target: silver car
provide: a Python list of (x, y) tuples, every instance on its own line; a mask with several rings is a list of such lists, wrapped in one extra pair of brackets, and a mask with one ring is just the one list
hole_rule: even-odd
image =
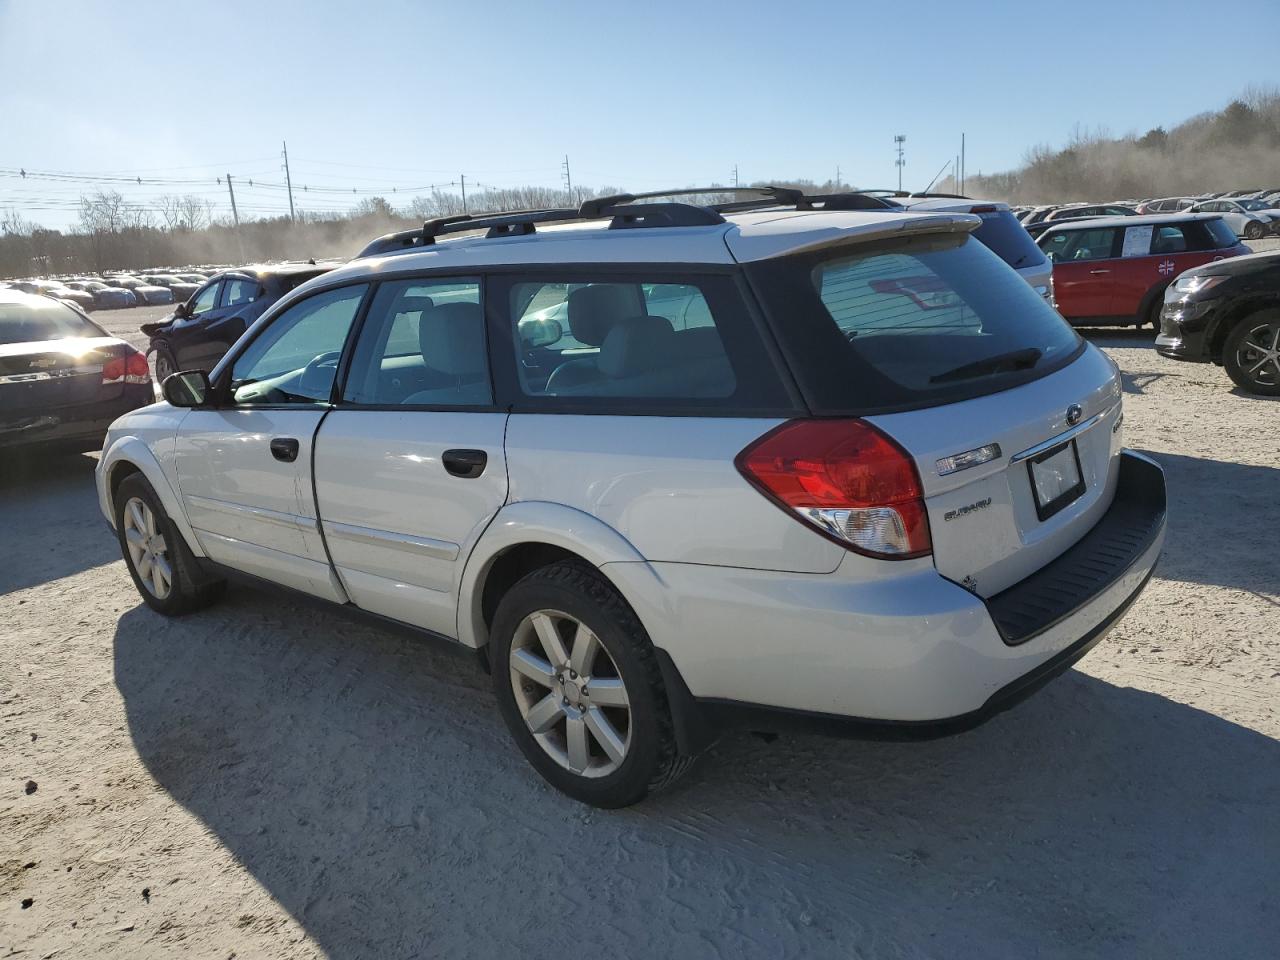
[(1164, 474), (1153, 461), (1123, 448), (1120, 372), (973, 234), (984, 221), (967, 213), (814, 210), (809, 198), (780, 191), (771, 200), (714, 206), (622, 195), (566, 209), (438, 221), (375, 241), (355, 261), (293, 289), (248, 330), (212, 372), (175, 373), (164, 382), (165, 400), (113, 424), (96, 471), (100, 501), (142, 600), (170, 617), (215, 602), (227, 577), (247, 579), (410, 628), (483, 660), (511, 737), (537, 772), (568, 795), (603, 807), (630, 804), (671, 781), (724, 729), (805, 725), (868, 736), (933, 736), (970, 727), (1016, 703), (1097, 645), (1145, 586), (1166, 531)]

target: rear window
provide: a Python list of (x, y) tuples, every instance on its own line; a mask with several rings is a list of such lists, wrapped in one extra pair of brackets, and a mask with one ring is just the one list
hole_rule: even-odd
[(1204, 228), (1210, 235), (1213, 248), (1224, 248), (1234, 246), (1239, 242), (1238, 237), (1232, 228), (1222, 219), (1213, 219), (1201, 222)]
[(823, 413), (868, 413), (947, 403), (1006, 389), (1056, 370), (1078, 355), (1083, 342), (1063, 319), (1015, 273), (980, 242), (950, 235), (838, 250), (762, 263), (753, 268), (797, 377), (813, 409)]
[(65, 305), (43, 298), (33, 296), (28, 300), (17, 302), (0, 302), (0, 344), (34, 342), (65, 338), (105, 336), (104, 332), (91, 322)]
[(1015, 269), (1043, 264), (1045, 257), (1026, 230), (1009, 211), (1002, 210), (979, 214), (983, 223), (973, 232), (976, 238), (1003, 260)]

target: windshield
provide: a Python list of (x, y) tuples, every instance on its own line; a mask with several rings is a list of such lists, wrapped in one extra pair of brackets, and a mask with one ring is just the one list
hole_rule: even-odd
[(1245, 200), (1239, 201), (1240, 205), (1247, 211), (1252, 211), (1265, 210), (1270, 208), (1269, 204), (1261, 200), (1253, 199), (1255, 200)]
[(944, 235), (799, 256), (759, 265), (781, 332), (797, 359), (795, 372), (812, 406), (823, 412), (867, 412), (946, 403), (1003, 390), (1061, 367), (1078, 353), (1083, 343), (1069, 325), (1020, 277), (981, 243), (964, 236)]
[(976, 238), (1014, 269), (1044, 264), (1045, 257), (1029, 234), (1010, 211), (1000, 210), (979, 214), (983, 223), (973, 232)]
[(95, 337), (105, 335), (88, 320), (65, 305), (43, 297), (32, 296), (15, 301), (0, 302), (0, 344), (35, 342), (74, 337)]

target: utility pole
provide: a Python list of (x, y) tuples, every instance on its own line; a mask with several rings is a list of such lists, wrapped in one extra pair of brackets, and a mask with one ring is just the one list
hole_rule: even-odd
[(573, 206), (573, 192), (569, 159), (566, 153), (562, 166), (563, 172), (563, 177), (566, 187), (566, 192), (568, 199), (569, 205)]
[(895, 135), (894, 139), (897, 155), (895, 164), (898, 168), (898, 190), (902, 191), (902, 172), (905, 165), (904, 148), (906, 137), (905, 135)]
[(284, 168), (286, 179), (290, 211), (290, 218), (291, 222), (296, 222), (289, 166), (287, 152), (287, 142), (282, 141)]
[(238, 215), (232, 180), (232, 176), (228, 172), (227, 177), (227, 182), (235, 227), (236, 237), (241, 259), (243, 262), (245, 259), (243, 241), (240, 230), (240, 221)]
[(733, 168), (733, 185), (736, 189), (739, 185), (739, 181), (738, 166), (736, 163)]
[(463, 212), (464, 216), (468, 214), (466, 196), (466, 191), (465, 174), (460, 174), (461, 193)]
[(961, 151), (959, 157), (959, 166), (958, 170), (959, 188), (958, 193), (964, 194), (965, 168), (965, 135), (962, 131), (961, 142)]

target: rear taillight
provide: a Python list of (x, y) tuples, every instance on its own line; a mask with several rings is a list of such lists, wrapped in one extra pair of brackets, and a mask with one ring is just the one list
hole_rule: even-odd
[(862, 420), (796, 420), (787, 422), (752, 443), (737, 456), (735, 464), (745, 478), (776, 503), (829, 538), (860, 553), (887, 559), (903, 559), (930, 554), (932, 547), (922, 488), (915, 464), (908, 454), (883, 432)]
[(145, 384), (150, 382), (149, 368), (145, 355), (130, 348), (129, 352), (121, 356), (114, 356), (107, 360), (102, 369), (102, 385), (131, 384)]

